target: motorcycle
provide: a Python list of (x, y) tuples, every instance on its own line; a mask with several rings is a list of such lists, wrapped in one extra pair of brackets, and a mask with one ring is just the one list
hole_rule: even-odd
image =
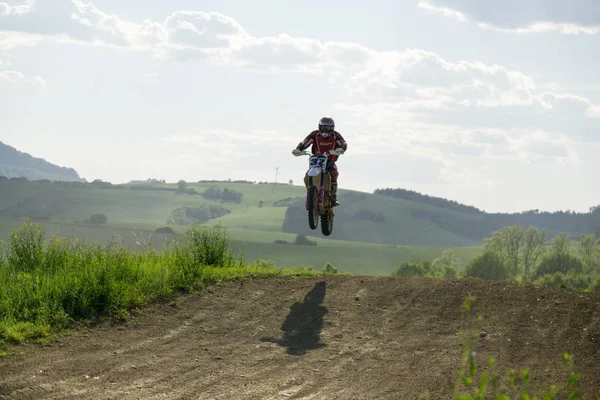
[[(333, 223), (335, 215), (332, 204), (331, 181), (330, 173), (327, 171), (328, 153), (318, 154), (314, 154), (304, 151), (298, 154), (309, 156), (309, 168), (305, 175), (304, 180), (307, 192), (306, 197), (306, 207), (308, 214), (308, 220), (310, 229), (314, 230), (318, 227), (320, 218), (322, 235), (328, 236), (332, 234), (333, 230)], [(331, 154), (337, 154), (332, 151)]]

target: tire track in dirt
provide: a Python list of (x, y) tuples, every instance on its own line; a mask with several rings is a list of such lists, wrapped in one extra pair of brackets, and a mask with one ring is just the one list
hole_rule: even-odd
[(489, 356), (494, 356), (500, 365), (511, 368), (531, 367), (535, 383), (566, 378), (560, 363), (564, 351), (575, 353), (576, 367), (582, 374), (580, 385), (584, 398), (594, 398), (600, 391), (600, 295), (578, 294), (553, 289), (474, 280), (434, 280), (417, 278), (367, 277), (327, 277), (323, 278), (274, 278), (227, 284), (214, 291), (182, 296), (173, 305), (157, 304), (148, 307), (126, 324), (119, 326), (102, 325), (91, 329), (82, 329), (51, 347), (21, 346), (22, 353), (0, 359), (0, 399), (306, 399), (420, 399), (429, 390), (433, 399), (450, 398), (463, 351), (456, 333), (466, 327), (462, 304), (465, 295), (476, 296), (475, 311), (485, 316), (480, 328), (488, 334), (477, 341), (478, 359), (483, 368)]

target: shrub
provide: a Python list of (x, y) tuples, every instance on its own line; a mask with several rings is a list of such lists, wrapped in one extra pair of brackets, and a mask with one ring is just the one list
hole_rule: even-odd
[(535, 282), (537, 284), (558, 288), (563, 288), (575, 290), (586, 290), (595, 288), (594, 283), (591, 276), (578, 274), (564, 274), (560, 272), (557, 272), (553, 274), (546, 274), (538, 278)]
[(316, 246), (318, 242), (310, 240), (305, 236), (307, 235), (299, 234), (298, 234), (295, 239), (295, 240), (294, 244), (299, 245), (303, 245)]
[(455, 268), (448, 266), (444, 266), (443, 272), (443, 277), (446, 278), (454, 278), (458, 277), (458, 272)]
[(329, 274), (337, 274), (339, 269), (332, 264), (333, 263), (327, 262), (324, 266), (322, 270), (324, 273)]
[(182, 193), (188, 192), (187, 191), (187, 182), (184, 180), (179, 180), (177, 184), (177, 192)]
[(91, 216), (89, 220), (89, 223), (96, 224), (106, 224), (107, 222), (107, 216), (104, 214), (95, 214)]
[(219, 206), (213, 205), (208, 206), (204, 205), (204, 206), (195, 208), (189, 207), (184, 207), (173, 210), (167, 220), (167, 224), (188, 225), (202, 224), (207, 222), (212, 219), (218, 218), (231, 212), (230, 210)]
[(174, 234), (174, 231), (172, 227), (160, 227), (155, 230), (155, 233), (172, 234)]
[(578, 273), (583, 272), (584, 267), (582, 262), (576, 257), (568, 253), (551, 252), (543, 258), (540, 264), (534, 273), (534, 280), (542, 276), (548, 274), (563, 273), (561, 274)]
[(508, 271), (501, 257), (495, 253), (489, 252), (484, 252), (469, 262), (465, 270), (465, 276), (483, 279), (494, 280), (507, 280), (509, 276)]
[(45, 232), (41, 226), (32, 224), (24, 224), (11, 232), (8, 247), (8, 264), (13, 271), (24, 272), (31, 273), (44, 264), (44, 238)]
[(234, 267), (238, 265), (233, 251), (230, 247), (230, 242), (227, 231), (221, 228), (215, 227), (197, 227), (195, 226), (186, 232), (183, 238), (172, 243), (167, 248), (167, 253), (173, 257), (174, 266), (173, 264), (176, 286), (179, 288), (188, 289), (191, 282), (195, 282), (202, 274), (203, 269), (207, 266), (216, 267)]
[(408, 277), (409, 276), (425, 276), (426, 272), (426, 269), (423, 262), (409, 261), (401, 264), (396, 270), (392, 272), (392, 276)]
[(238, 204), (242, 203), (243, 193), (239, 192), (226, 188), (222, 190), (215, 188), (207, 188), (202, 194), (203, 197), (209, 200), (221, 200), (222, 203), (229, 202)]

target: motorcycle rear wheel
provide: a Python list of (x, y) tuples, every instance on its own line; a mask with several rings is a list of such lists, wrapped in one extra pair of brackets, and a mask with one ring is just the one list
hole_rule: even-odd
[(325, 213), (325, 214), (321, 216), (321, 226), (322, 234), (325, 236), (329, 236), (332, 234), (333, 230), (333, 224), (334, 216), (329, 214), (330, 213)]

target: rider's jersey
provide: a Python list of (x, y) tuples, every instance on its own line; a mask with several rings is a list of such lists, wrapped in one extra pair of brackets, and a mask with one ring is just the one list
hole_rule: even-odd
[[(322, 136), (320, 130), (315, 130), (308, 135), (297, 147), (300, 150), (304, 150), (312, 145), (311, 152), (314, 154), (322, 154), (338, 148), (342, 148), (347, 151), (347, 143), (341, 134), (335, 130), (326, 138)], [(328, 154), (328, 162), (334, 162), (338, 160), (339, 155)]]

